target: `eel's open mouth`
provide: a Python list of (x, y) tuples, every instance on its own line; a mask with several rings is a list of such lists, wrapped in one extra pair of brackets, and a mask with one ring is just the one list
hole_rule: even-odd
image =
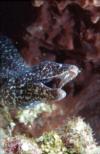
[(49, 82), (45, 84), (45, 85), (53, 90), (55, 95), (55, 100), (61, 100), (66, 96), (66, 92), (62, 89), (65, 85), (66, 84), (75, 78), (78, 74), (79, 72), (80, 74), (80, 71), (78, 67), (74, 65), (71, 65), (68, 70), (59, 75), (55, 77)]
[(54, 88), (58, 88), (62, 89), (60, 88), (65, 87), (63, 86), (72, 80), (77, 76), (80, 71), (78, 67), (74, 65), (71, 65), (68, 70), (64, 72), (53, 78), (52, 77), (52, 81), (51, 79), (50, 82), (45, 83), (45, 85), (53, 89)]
[(47, 86), (51, 88), (54, 92), (55, 96), (55, 101), (57, 101), (61, 100), (66, 97), (66, 92), (61, 88), (65, 87), (63, 86), (75, 78), (80, 72), (79, 68), (78, 67), (74, 65), (70, 65), (70, 66), (67, 71), (66, 71), (59, 75), (55, 78), (53, 78), (51, 82), (49, 82)]

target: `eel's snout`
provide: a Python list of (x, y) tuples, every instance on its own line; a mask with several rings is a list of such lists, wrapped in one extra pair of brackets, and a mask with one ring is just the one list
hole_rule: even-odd
[(68, 69), (69, 70), (67, 70), (62, 74), (60, 76), (61, 82), (59, 84), (59, 88), (61, 88), (66, 84), (72, 80), (77, 77), (77, 76), (80, 72), (79, 68), (78, 67), (74, 65), (70, 65)]
[(72, 79), (76, 77), (81, 71), (80, 70), (77, 66), (73, 65), (72, 64), (69, 68), (69, 73), (72, 77)]

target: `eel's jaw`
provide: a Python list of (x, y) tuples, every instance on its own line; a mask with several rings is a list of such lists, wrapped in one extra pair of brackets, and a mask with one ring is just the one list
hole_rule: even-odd
[(80, 72), (79, 68), (77, 66), (73, 65), (71, 65), (67, 71), (63, 73), (60, 77), (61, 80), (59, 84), (59, 88), (61, 88), (66, 84), (75, 78)]
[(57, 95), (55, 96), (55, 100), (53, 101), (59, 101), (65, 98), (66, 96), (66, 92), (62, 89), (58, 88), (57, 91)]

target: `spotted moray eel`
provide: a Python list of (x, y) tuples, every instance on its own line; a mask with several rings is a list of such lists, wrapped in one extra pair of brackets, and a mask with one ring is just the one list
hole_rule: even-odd
[[(10, 108), (16, 107), (17, 108), (21, 107), (22, 108), (27, 108), (34, 107), (34, 105), (42, 101), (44, 102), (61, 100), (62, 99), (66, 96), (66, 93), (62, 88), (64, 85), (73, 79), (77, 76), (79, 72), (79, 68), (77, 66), (68, 64), (62, 64), (51, 61), (44, 61), (39, 64), (31, 66), (28, 65), (21, 56), (18, 50), (14, 45), (12, 41), (8, 37), (4, 36), (0, 36), (0, 106), (6, 106)], [(49, 86), (51, 82), (55, 79), (59, 81), (55, 87), (51, 87)]]

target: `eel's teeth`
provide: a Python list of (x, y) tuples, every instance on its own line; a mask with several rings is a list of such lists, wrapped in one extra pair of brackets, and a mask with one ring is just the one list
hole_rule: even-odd
[(55, 96), (55, 100), (53, 101), (59, 101), (65, 98), (66, 97), (66, 93), (63, 89), (59, 88), (58, 90), (57, 88), (57, 95)]

